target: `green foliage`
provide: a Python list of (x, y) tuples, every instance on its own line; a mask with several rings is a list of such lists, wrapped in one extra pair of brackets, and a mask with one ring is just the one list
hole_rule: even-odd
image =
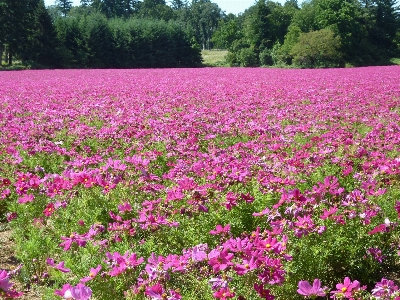
[(201, 49), (203, 50), (207, 49), (208, 50), (212, 48), (212, 37), (214, 33), (218, 27), (218, 23), (222, 16), (222, 12), (218, 5), (214, 3), (209, 0), (197, 0), (192, 2), (190, 8), (184, 18), (187, 25), (191, 27), (198, 43), (201, 45)]
[[(258, 0), (241, 15), (225, 15), (218, 5), (209, 0), (200, 0), (188, 1), (176, 0), (169, 2), (162, 0), (82, 0), (80, 6), (73, 7), (70, 0), (57, 0), (56, 4), (45, 9), (43, 0), (0, 0), (0, 52), (3, 54), (4, 44), (9, 45), (5, 60), (11, 66), (15, 57), (27, 66), (35, 68), (48, 67), (83, 67), (100, 68), (161, 67), (194, 66), (201, 62), (200, 49), (229, 49), (228, 62), (230, 66), (250, 66), (267, 65), (284, 66), (291, 65), (293, 61), (292, 48), (297, 42), (300, 32), (307, 33), (324, 29), (331, 29), (340, 39), (340, 52), (344, 61), (341, 65), (356, 66), (365, 65), (390, 64), (389, 58), (400, 56), (400, 24), (399, 11), (394, 0), (349, 0), (314, 0), (306, 1), (299, 7), (296, 1), (288, 1), (283, 5), (272, 1)], [(140, 19), (141, 26), (133, 28), (131, 18)], [(337, 62), (321, 64), (326, 67), (337, 66)], [(302, 62), (301, 65), (313, 65), (313, 62)], [(166, 25), (173, 20), (178, 23)], [(150, 32), (150, 38), (144, 35)], [(277, 44), (282, 46), (273, 48)], [(153, 34), (151, 30), (158, 32)]]
[(71, 9), (72, 7), (72, 3), (74, 3), (70, 0), (56, 0), (56, 6), (62, 14), (65, 18), (66, 17), (68, 13)]
[(214, 33), (212, 37), (212, 42), (214, 43), (214, 47), (218, 49), (229, 49), (234, 41), (240, 38), (241, 37), (241, 33), (238, 25), (236, 20), (232, 19), (226, 22), (224, 20), (220, 21), (219, 26), (219, 27)]
[(285, 36), (283, 45), (277, 48), (275, 65), (276, 64), (281, 64), (279, 63), (290, 65), (292, 64), (292, 58), (291, 51), (294, 46), (298, 41), (299, 37), (301, 33), (301, 29), (296, 25), (291, 24), (288, 29), (288, 33)]
[(270, 49), (265, 49), (261, 52), (259, 57), (260, 63), (263, 66), (270, 66), (274, 65), (277, 66), (281, 66), (285, 65), (285, 63), (280, 53), (281, 46), (279, 42), (276, 42), (272, 48)]
[(294, 63), (301, 67), (309, 68), (320, 67), (338, 67), (341, 63), (342, 56), (339, 49), (341, 45), (339, 36), (335, 36), (332, 30), (326, 29), (316, 31), (312, 31), (308, 33), (301, 33), (298, 41), (292, 48), (290, 53), (293, 57)]
[(161, 67), (194, 66), (201, 63), (201, 55), (200, 50), (192, 39), (189, 31), (185, 31), (178, 23), (143, 19), (132, 19), (128, 20), (116, 19), (107, 20), (101, 13), (91, 13), (93, 14), (79, 16), (72, 18), (63, 18), (57, 19), (56, 28), (62, 45), (59, 50), (59, 54), (62, 58), (63, 65), (69, 67), (80, 67), (101, 68), (114, 67), (121, 68), (144, 67)]

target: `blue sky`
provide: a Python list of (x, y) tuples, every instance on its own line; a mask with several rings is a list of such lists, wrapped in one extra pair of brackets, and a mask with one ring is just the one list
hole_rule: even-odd
[[(256, 1), (257, 0), (212, 0), (212, 2), (217, 3), (220, 8), (228, 14), (229, 13), (237, 14), (241, 12), (244, 12), (244, 10), (253, 5)], [(48, 5), (53, 5), (55, 2), (55, 0), (45, 0), (45, 4)], [(74, 5), (78, 5), (80, 4), (80, 0), (73, 0)], [(277, 2), (284, 3), (284, 0), (274, 0)]]

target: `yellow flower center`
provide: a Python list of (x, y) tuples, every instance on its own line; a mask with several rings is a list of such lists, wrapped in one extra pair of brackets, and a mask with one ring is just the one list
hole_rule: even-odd
[(265, 245), (266, 248), (270, 248), (271, 246), (269, 243)]
[(347, 287), (342, 287), (341, 290), (342, 292), (346, 292), (347, 291)]

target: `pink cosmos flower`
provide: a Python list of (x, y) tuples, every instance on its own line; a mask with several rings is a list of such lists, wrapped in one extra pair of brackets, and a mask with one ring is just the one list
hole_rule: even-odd
[(321, 283), (319, 279), (315, 279), (312, 286), (310, 284), (308, 281), (299, 281), (298, 285), (298, 289), (297, 292), (302, 295), (308, 297), (313, 297), (322, 296), (322, 297), (326, 295), (325, 291), (326, 287), (325, 288), (321, 288)]
[(376, 260), (381, 263), (382, 263), (383, 259), (387, 257), (383, 255), (381, 250), (378, 248), (374, 247), (370, 247), (366, 252), (370, 255)]
[(9, 273), (5, 270), (0, 270), (0, 296), (4, 297), (6, 299), (12, 298), (16, 298), (22, 296), (23, 293), (21, 292), (17, 292), (13, 290), (12, 291), (13, 283), (9, 282), (10, 273)]
[(224, 275), (225, 276), (218, 276), (209, 280), (209, 282), (212, 286), (212, 290), (216, 290), (220, 288), (227, 288), (230, 281), (232, 281), (232, 278)]
[(235, 254), (229, 253), (228, 254), (228, 250), (224, 249), (225, 250), (221, 251), (214, 249), (208, 254), (208, 258), (209, 258), (208, 264), (213, 267), (213, 269), (214, 273), (218, 273), (219, 271), (227, 269), (230, 266), (234, 264), (230, 261), (233, 259), (234, 255)]
[(44, 215), (48, 217), (52, 215), (55, 209), (55, 207), (53, 203), (49, 203), (46, 207), (44, 211), (43, 212)]
[(395, 296), (395, 294), (398, 290), (398, 286), (394, 284), (394, 282), (390, 280), (383, 278), (382, 278), (381, 282), (380, 282), (376, 284), (374, 289), (372, 289), (372, 295), (376, 297), (378, 297), (378, 299), (393, 299), (390, 297)]
[(335, 299), (342, 299), (339, 297), (345, 297), (349, 298), (353, 296), (354, 296), (354, 294), (366, 288), (365, 286), (361, 287), (359, 282), (356, 280), (352, 282), (349, 277), (345, 277), (344, 282), (336, 285), (337, 290), (336, 291), (332, 291), (333, 297)]
[(166, 300), (164, 299), (171, 300), (177, 300), (182, 299), (181, 295), (177, 292), (174, 290), (170, 290), (169, 292), (169, 296), (167, 293), (159, 283), (156, 284), (150, 287), (147, 287), (145, 293), (152, 300)]
[(90, 288), (81, 283), (79, 283), (74, 287), (72, 287), (70, 291), (71, 291), (72, 298), (76, 300), (86, 300), (90, 298), (92, 294), (92, 292)]
[(118, 206), (118, 208), (121, 214), (122, 213), (128, 212), (132, 211), (132, 207), (131, 206), (128, 202), (124, 202), (124, 203)]
[(400, 201), (396, 201), (395, 207), (394, 207), (398, 215), (399, 220), (400, 218)]
[(0, 290), (5, 291), (5, 292), (11, 289), (13, 285), (13, 284), (9, 282), (9, 278), (8, 273), (6, 270), (1, 270), (0, 273)]
[(64, 299), (85, 300), (89, 300), (92, 294), (92, 290), (88, 287), (81, 283), (79, 283), (75, 286), (71, 286), (70, 284), (65, 284), (61, 290), (55, 290), (54, 294), (63, 297)]
[(33, 194), (24, 194), (23, 196), (18, 199), (18, 203), (20, 204), (24, 204), (29, 202), (33, 202), (34, 198), (35, 198)]
[(55, 264), (54, 260), (50, 258), (47, 258), (46, 263), (47, 261), (47, 264), (64, 273), (67, 273), (71, 271), (70, 269), (66, 268), (65, 269), (64, 263), (66, 262), (62, 261), (56, 265)]
[(102, 267), (103, 266), (99, 265), (95, 268), (91, 268), (90, 271), (89, 276), (87, 277), (82, 278), (80, 281), (80, 283), (85, 283), (91, 280), (95, 277), (96, 277), (98, 273), (102, 268)]
[(257, 268), (258, 267), (257, 260), (258, 259), (253, 256), (249, 259), (244, 259), (242, 264), (236, 264), (234, 267), (234, 269), (238, 275), (243, 275), (250, 271), (251, 271)]
[(225, 300), (229, 298), (233, 298), (235, 295), (235, 293), (233, 293), (228, 289), (230, 288), (221, 288), (221, 289), (214, 293), (213, 296), (218, 299)]
[(221, 225), (219, 224), (217, 225), (215, 230), (211, 230), (210, 233), (212, 235), (222, 234), (226, 233), (230, 231), (230, 224), (228, 224), (224, 227)]
[(201, 244), (194, 246), (192, 249), (192, 257), (193, 261), (198, 262), (202, 261), (207, 259), (207, 255), (208, 245), (206, 244)]
[(276, 298), (271, 294), (269, 289), (264, 289), (264, 288), (263, 284), (254, 284), (254, 288), (255, 290), (259, 295), (262, 299), (269, 300), (273, 300)]

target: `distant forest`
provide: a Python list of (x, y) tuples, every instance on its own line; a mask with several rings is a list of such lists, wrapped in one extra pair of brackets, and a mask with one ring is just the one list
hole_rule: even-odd
[(0, 0), (0, 46), (1, 62), (10, 65), (16, 60), (33, 68), (137, 68), (160, 67), (184, 67), (201, 66), (201, 49), (228, 49), (227, 63), (232, 66), (255, 66), (302, 67), (306, 68), (375, 65), (387, 63), (391, 57), (400, 57), (400, 10), (395, 0), (308, 0), (300, 4), (295, 0), (289, 0), (283, 4), (271, 1), (260, 0), (239, 15), (227, 14), (215, 3), (209, 0), (172, 0), (167, 2), (163, 0), (81, 0), (80, 6), (73, 6), (71, 0), (57, 0), (55, 5), (46, 8), (43, 0)]

